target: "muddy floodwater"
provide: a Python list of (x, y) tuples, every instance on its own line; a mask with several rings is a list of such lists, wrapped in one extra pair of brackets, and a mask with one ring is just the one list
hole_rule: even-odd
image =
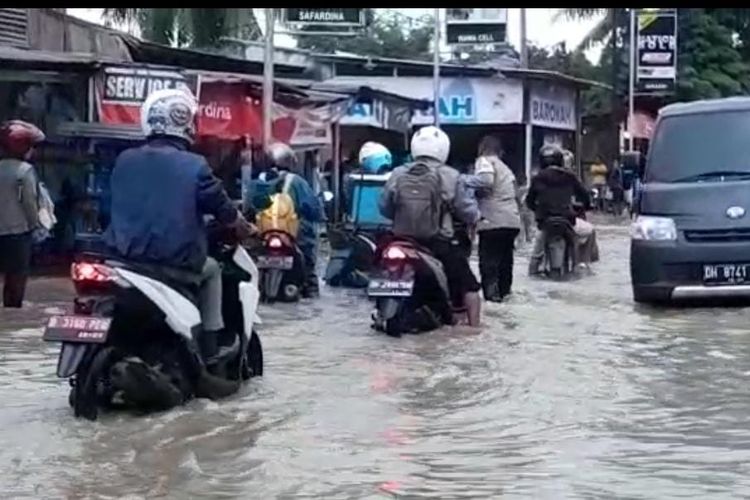
[(93, 423), (74, 419), (67, 403), (67, 383), (55, 377), (57, 349), (40, 341), (45, 317), (67, 307), (71, 296), (64, 279), (35, 281), (27, 311), (0, 311), (0, 498), (258, 498), (364, 499), (369, 498), (702, 498), (750, 498), (750, 308), (659, 310), (635, 306), (629, 292), (627, 227), (621, 223), (598, 226), (602, 260), (591, 277), (563, 284), (525, 279), (526, 250), (518, 251), (515, 294), (506, 304), (486, 306), (483, 333), (473, 334), (459, 328), (394, 340), (369, 330), (371, 306), (359, 292), (324, 288), (319, 301), (263, 308), (261, 334), (266, 356), (265, 378), (252, 380), (236, 397), (220, 402), (195, 401), (181, 409), (148, 417), (108, 415)]

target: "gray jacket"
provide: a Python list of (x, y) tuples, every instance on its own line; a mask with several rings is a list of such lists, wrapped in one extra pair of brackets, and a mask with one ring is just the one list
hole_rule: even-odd
[[(425, 162), (429, 167), (437, 168), (441, 179), (443, 201), (448, 208), (442, 222), (441, 235), (447, 238), (452, 238), (454, 234), (454, 220), (470, 225), (476, 224), (480, 216), (477, 201), (463, 183), (459, 183), (459, 174), (457, 170), (433, 160), (426, 160)], [(393, 220), (396, 208), (394, 201), (395, 187), (396, 180), (407, 171), (411, 164), (407, 164), (394, 169), (387, 181), (379, 202), (379, 207), (382, 215), (387, 218)]]
[(478, 231), (502, 228), (510, 228), (517, 229), (521, 227), (520, 210), (520, 194), (517, 188), (515, 176), (509, 168), (495, 155), (479, 157), (476, 161), (474, 175), (466, 176), (466, 182), (469, 187), (478, 190), (478, 203), (481, 214), (481, 218), (477, 225)]
[(17, 159), (2, 159), (0, 163), (0, 235), (12, 235), (26, 233), (36, 228), (38, 224), (38, 211), (36, 177), (30, 165)]

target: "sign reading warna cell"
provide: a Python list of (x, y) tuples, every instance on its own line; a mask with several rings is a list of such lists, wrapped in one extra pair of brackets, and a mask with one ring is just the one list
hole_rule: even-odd
[(577, 130), (577, 121), (575, 91), (540, 83), (533, 83), (530, 88), (528, 106), (529, 119), (532, 125), (554, 129)]

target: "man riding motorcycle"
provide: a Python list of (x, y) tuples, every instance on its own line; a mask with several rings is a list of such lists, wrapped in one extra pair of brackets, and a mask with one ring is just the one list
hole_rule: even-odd
[[(380, 199), (379, 207), (383, 216), (393, 221), (393, 235), (416, 239), (418, 243), (429, 249), (442, 264), (446, 275), (454, 308), (467, 308), (469, 326), (479, 326), (481, 309), (480, 286), (470, 268), (465, 254), (454, 237), (454, 218), (471, 226), (475, 225), (480, 217), (476, 201), (470, 197), (459, 177), (458, 171), (446, 165), (450, 149), (450, 140), (444, 132), (432, 125), (416, 131), (411, 141), (411, 153), (414, 163), (397, 167), (390, 176)], [(428, 169), (424, 178), (428, 179), (436, 173), (441, 196), (441, 206), (433, 207), (436, 213), (426, 213), (424, 220), (413, 220), (411, 209), (422, 200), (408, 199), (409, 191), (401, 189), (400, 179), (407, 178), (415, 168), (420, 166)], [(433, 236), (416, 236), (415, 228), (428, 224), (428, 219), (436, 221), (437, 231)]]
[(111, 177), (111, 223), (105, 234), (105, 242), (112, 251), (129, 261), (162, 266), (166, 275), (172, 269), (189, 271), (200, 275), (199, 307), (204, 330), (198, 339), (201, 354), (207, 365), (220, 356), (218, 338), (224, 328), (222, 313), (222, 279), (219, 263), (207, 255), (207, 237), (204, 216), (211, 215), (222, 225), (235, 229), (242, 239), (254, 233), (254, 228), (235, 207), (223, 188), (221, 181), (214, 176), (205, 158), (189, 151), (194, 141), (196, 130), (195, 120), (198, 107), (195, 97), (188, 90), (164, 89), (151, 93), (141, 107), (141, 126), (147, 138), (146, 145), (127, 149), (118, 156)]
[(270, 167), (263, 181), (275, 183), (274, 188), (280, 191), (285, 182), (284, 180), (287, 175), (293, 176), (288, 184), (288, 193), (294, 203), (295, 211), (299, 218), (299, 232), (297, 238), (297, 244), (304, 257), (305, 271), (305, 282), (301, 291), (302, 296), (306, 298), (313, 298), (319, 296), (319, 285), (316, 271), (317, 261), (317, 246), (318, 238), (316, 228), (316, 224), (325, 220), (325, 214), (319, 198), (315, 194), (312, 188), (302, 175), (301, 167), (293, 150), (287, 145), (283, 143), (274, 143), (268, 148), (267, 155)]
[(582, 203), (585, 210), (590, 209), (591, 205), (589, 194), (574, 172), (564, 167), (564, 153), (561, 147), (554, 144), (546, 144), (540, 150), (539, 157), (541, 170), (532, 180), (526, 199), (528, 208), (534, 211), (539, 231), (536, 236), (529, 265), (529, 275), (538, 275), (544, 259), (545, 247), (545, 235), (542, 229), (546, 220), (551, 217), (564, 217), (570, 220), (572, 226), (576, 225), (576, 216), (572, 203), (574, 197)]

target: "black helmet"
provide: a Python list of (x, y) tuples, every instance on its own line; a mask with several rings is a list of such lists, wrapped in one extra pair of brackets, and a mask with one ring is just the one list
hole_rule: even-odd
[(555, 144), (546, 144), (540, 149), (539, 154), (540, 168), (543, 169), (552, 166), (562, 167), (564, 163), (564, 154), (562, 148)]

